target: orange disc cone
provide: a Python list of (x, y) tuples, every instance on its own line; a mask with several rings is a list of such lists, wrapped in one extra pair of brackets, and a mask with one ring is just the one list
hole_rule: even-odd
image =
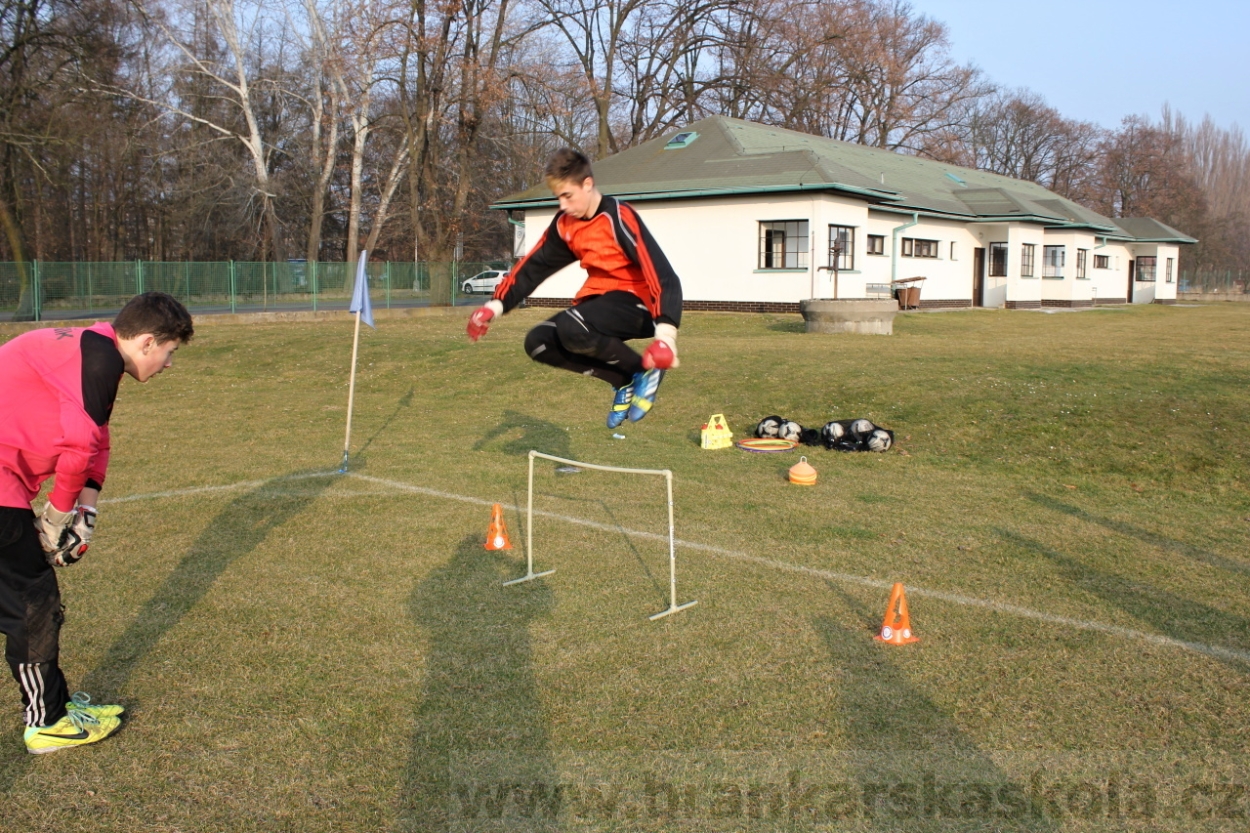
[(880, 633), (873, 638), (879, 641), (894, 645), (903, 645), (918, 641), (918, 637), (913, 635), (910, 624), (908, 608), (903, 583), (895, 583), (892, 588)]
[(799, 485), (811, 486), (816, 484), (817, 478), (817, 472), (811, 465), (807, 463), (807, 458), (803, 456), (800, 461), (789, 469), (788, 478), (790, 482)]
[(497, 503), (492, 506), (492, 514), (485, 545), (487, 551), (509, 550), (513, 548), (508, 537), (501, 505)]

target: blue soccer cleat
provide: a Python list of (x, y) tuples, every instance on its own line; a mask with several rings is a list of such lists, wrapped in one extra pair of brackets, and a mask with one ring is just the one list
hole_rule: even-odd
[(644, 418), (653, 406), (660, 383), (664, 377), (665, 371), (657, 368), (635, 374), (633, 382), (634, 394), (628, 410), (627, 418), (632, 422), (636, 422)]
[(626, 419), (633, 397), (635, 386), (633, 380), (622, 387), (615, 389), (614, 398), (607, 417), (607, 427), (611, 429), (619, 427)]

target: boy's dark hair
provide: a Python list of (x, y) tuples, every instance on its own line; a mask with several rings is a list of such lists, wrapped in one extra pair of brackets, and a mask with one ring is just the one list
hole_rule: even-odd
[(191, 315), (179, 301), (164, 292), (150, 291), (136, 296), (127, 303), (114, 319), (113, 327), (120, 338), (131, 338), (151, 332), (156, 338), (158, 344), (174, 340), (184, 344), (192, 338), (194, 332)]
[(593, 177), (591, 163), (585, 155), (578, 151), (565, 146), (551, 155), (545, 170), (546, 179), (559, 182), (570, 181), (580, 184), (587, 178)]

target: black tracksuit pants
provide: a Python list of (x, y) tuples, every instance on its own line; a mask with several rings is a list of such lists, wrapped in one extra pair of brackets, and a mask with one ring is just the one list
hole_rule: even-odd
[(21, 690), (26, 726), (49, 726), (64, 717), (69, 696), (67, 684), (59, 665), (59, 634), (64, 618), (56, 573), (47, 562), (34, 525), (35, 516), (30, 508), (0, 507), (0, 631), (6, 635), (6, 659)]
[(541, 323), (530, 331), (525, 341), (526, 352), (533, 360), (606, 381), (614, 388), (620, 388), (629, 383), (634, 375), (643, 369), (640, 355), (623, 342), (627, 340), (654, 337), (655, 329), (650, 312), (638, 297), (626, 291), (611, 291), (599, 296), (588, 298)]

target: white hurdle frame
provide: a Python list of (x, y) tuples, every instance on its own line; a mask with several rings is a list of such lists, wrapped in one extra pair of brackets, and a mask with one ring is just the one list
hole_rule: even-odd
[(609, 472), (663, 476), (666, 482), (669, 535), (670, 589), (670, 604), (668, 609), (648, 617), (651, 622), (696, 605), (697, 599), (681, 605), (677, 604), (673, 484), (672, 470), (653, 470), (602, 466), (563, 458), (532, 450), (528, 453), (528, 484), (526, 534), (527, 572), (524, 577), (504, 582), (504, 586), (510, 586), (553, 574), (554, 569), (535, 574), (533, 567), (533, 494), (534, 460), (540, 458), (577, 467)]

